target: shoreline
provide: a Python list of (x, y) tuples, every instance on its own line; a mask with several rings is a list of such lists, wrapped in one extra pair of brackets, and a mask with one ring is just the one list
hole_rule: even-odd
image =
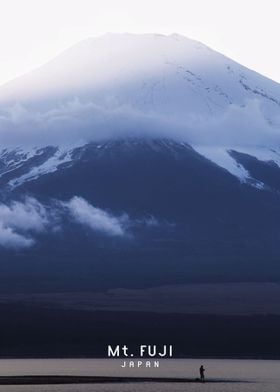
[[(27, 376), (0, 376), (0, 385), (40, 385), (63, 384), (96, 384), (103, 383), (101, 384), (109, 383), (107, 384), (116, 383), (139, 383), (143, 382), (160, 383), (202, 383), (199, 379), (195, 378), (174, 378), (166, 377), (168, 378), (160, 377), (125, 377), (103, 376), (78, 376), (56, 375), (29, 375)], [(249, 381), (239, 380), (215, 379), (210, 379), (205, 381), (205, 383), (246, 383)]]

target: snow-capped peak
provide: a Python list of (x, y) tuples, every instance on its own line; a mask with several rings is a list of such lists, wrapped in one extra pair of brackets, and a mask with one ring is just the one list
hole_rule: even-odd
[(109, 34), (96, 38), (90, 38), (75, 45), (42, 67), (5, 85), (0, 88), (0, 134), (3, 147), (17, 145), (59, 145), (74, 144), (114, 137), (137, 136), (165, 137), (189, 143), (201, 153), (243, 180), (247, 175), (240, 165), (231, 170), (234, 158), (227, 151), (238, 150), (262, 151), (259, 155), (264, 156), (263, 150), (280, 149), (280, 88), (278, 84), (252, 71), (198, 42), (177, 34), (166, 35), (154, 34)]

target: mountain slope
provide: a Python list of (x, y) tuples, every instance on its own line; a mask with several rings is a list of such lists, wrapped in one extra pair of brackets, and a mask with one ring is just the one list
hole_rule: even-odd
[[(99, 290), (115, 287), (142, 287), (175, 283), (231, 281), (278, 281), (280, 277), (279, 259), (280, 207), (278, 191), (262, 190), (240, 183), (235, 177), (195, 152), (190, 146), (164, 139), (126, 139), (106, 142), (102, 145), (93, 143), (76, 150), (71, 165), (28, 182), (3, 193), (0, 215), (6, 223), (22, 239), (14, 238), (1, 251), (1, 286), (4, 291), (29, 291), (31, 286), (34, 291)], [(3, 214), (3, 205), (10, 208), (9, 213)], [(22, 200), (23, 195), (32, 195), (33, 199)], [(17, 205), (11, 204), (11, 200), (18, 200)]]

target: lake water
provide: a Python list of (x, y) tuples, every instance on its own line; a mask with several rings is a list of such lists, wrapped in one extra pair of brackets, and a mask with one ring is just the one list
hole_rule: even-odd
[(184, 384), (180, 383), (152, 383), (102, 384), (66, 385), (0, 386), (0, 392), (78, 392), (98, 391), (103, 392), (166, 392), (180, 392), (184, 391), (197, 392), (201, 391), (214, 392), (280, 392), (280, 361), (266, 360), (241, 360), (183, 359), (160, 360), (160, 367), (148, 369), (124, 369), (119, 365), (123, 362), (119, 360), (97, 359), (19, 359), (9, 359), (0, 361), (0, 376), (27, 375), (58, 375), (113, 376), (182, 377), (193, 378), (198, 377), (198, 368), (202, 363), (206, 369), (206, 377), (210, 379), (227, 379), (237, 382), (231, 383), (213, 383), (209, 384), (191, 383)]

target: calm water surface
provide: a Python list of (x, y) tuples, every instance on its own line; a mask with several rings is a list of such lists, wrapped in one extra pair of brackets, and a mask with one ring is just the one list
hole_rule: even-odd
[(153, 383), (143, 383), (78, 385), (8, 386), (0, 386), (0, 392), (77, 392), (88, 392), (92, 391), (109, 392), (180, 392), (184, 391), (197, 392), (201, 391), (212, 392), (280, 392), (280, 361), (258, 360), (216, 360), (210, 359), (196, 360), (160, 360), (160, 368), (144, 369), (124, 369), (120, 367), (122, 361), (103, 359), (44, 359), (29, 360), (25, 359), (19, 360), (9, 359), (11, 360), (0, 360), (0, 376), (15, 375), (74, 375), (97, 376), (137, 376), (166, 377), (186, 377), (193, 378), (198, 377), (198, 368), (202, 363), (206, 369), (206, 377), (217, 379), (228, 379), (238, 381), (234, 383), (200, 384), (163, 383), (159, 384)]

